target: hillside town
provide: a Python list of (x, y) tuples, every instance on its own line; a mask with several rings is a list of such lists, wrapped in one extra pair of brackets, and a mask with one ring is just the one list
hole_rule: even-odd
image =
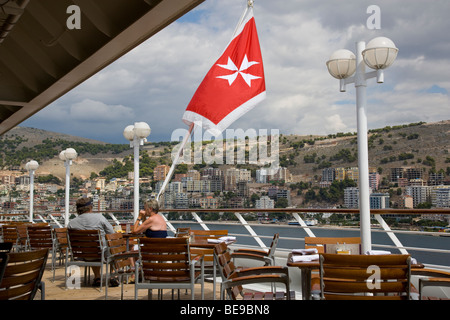
[[(224, 166), (224, 168), (206, 166), (202, 168), (186, 170), (186, 173), (176, 173), (173, 177), (161, 199), (162, 207), (167, 210), (193, 208), (211, 209), (230, 208), (248, 208), (263, 209), (297, 207), (358, 208), (358, 167), (348, 167), (324, 168), (321, 175), (306, 177), (293, 175), (288, 168), (282, 167), (273, 175), (268, 175), (265, 168), (253, 169)], [(380, 174), (381, 169), (370, 168), (369, 176), (371, 193), (370, 204), (372, 209), (398, 208), (402, 209), (423, 208), (450, 208), (450, 182), (444, 173), (425, 173), (421, 168), (407, 167), (390, 168), (390, 173)], [(129, 211), (133, 209), (133, 172), (129, 172), (127, 178), (113, 178), (109, 180), (95, 174), (89, 179), (72, 178), (70, 184), (70, 211), (73, 212), (76, 199), (81, 196), (92, 196), (95, 204), (94, 210), (102, 211), (109, 210), (122, 210)], [(2, 213), (21, 213), (28, 212), (29, 204), (30, 175), (23, 171), (0, 171), (0, 194)], [(40, 178), (38, 173), (34, 186), (34, 212), (39, 213), (56, 213), (64, 211), (64, 183), (55, 177), (44, 176)], [(153, 175), (140, 178), (140, 198), (151, 198), (157, 195), (170, 168), (166, 165), (159, 165), (154, 168)], [(444, 215), (427, 215), (427, 219), (449, 223), (449, 217)], [(337, 186), (342, 189), (340, 193), (335, 190)]]

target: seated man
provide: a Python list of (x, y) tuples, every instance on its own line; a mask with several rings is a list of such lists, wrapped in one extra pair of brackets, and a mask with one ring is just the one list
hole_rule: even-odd
[[(104, 244), (106, 245), (105, 235), (108, 234), (115, 233), (112, 226), (104, 216), (100, 213), (92, 213), (92, 209), (93, 207), (91, 198), (83, 197), (77, 200), (76, 205), (78, 216), (70, 221), (68, 225), (68, 229), (83, 230), (100, 230), (103, 240)], [(91, 266), (94, 274), (94, 279), (93, 286), (100, 286), (100, 267), (95, 267)], [(111, 279), (111, 286), (118, 286), (118, 283), (116, 279)], [(107, 251), (106, 254), (110, 254)]]

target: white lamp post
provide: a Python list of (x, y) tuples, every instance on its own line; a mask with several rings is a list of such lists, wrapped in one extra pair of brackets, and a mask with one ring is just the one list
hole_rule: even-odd
[[(329, 71), (332, 76), (340, 80), (340, 91), (345, 92), (345, 88), (347, 84), (354, 83), (356, 90), (357, 128), (358, 152), (359, 182), (360, 229), (361, 231), (362, 253), (371, 250), (370, 211), (369, 176), (368, 163), (367, 117), (365, 109), (366, 105), (366, 80), (372, 78), (376, 77), (378, 83), (384, 83), (384, 75), (383, 70), (391, 65), (397, 56), (398, 50), (390, 39), (383, 37), (379, 37), (370, 41), (366, 47), (365, 42), (356, 42), (356, 55), (347, 50), (338, 50), (331, 55), (330, 60), (326, 63)], [(376, 70), (371, 72), (365, 72), (365, 65)]]
[(146, 137), (150, 134), (151, 130), (148, 124), (144, 122), (135, 122), (134, 125), (130, 125), (125, 128), (123, 134), (126, 139), (130, 141), (130, 147), (134, 149), (134, 222), (138, 218), (139, 212), (139, 146), (144, 144)]
[(32, 160), (28, 162), (27, 162), (25, 166), (26, 170), (30, 171), (29, 172), (30, 178), (30, 199), (29, 218), (29, 222), (33, 222), (33, 216), (34, 196), (34, 174), (37, 169), (38, 169), (39, 165), (37, 161)]
[(65, 227), (67, 227), (69, 220), (69, 202), (70, 180), (70, 167), (72, 164), (72, 160), (76, 159), (77, 155), (77, 152), (72, 148), (68, 148), (65, 150), (60, 152), (59, 157), (60, 159), (64, 161), (64, 165), (66, 169), (65, 188)]

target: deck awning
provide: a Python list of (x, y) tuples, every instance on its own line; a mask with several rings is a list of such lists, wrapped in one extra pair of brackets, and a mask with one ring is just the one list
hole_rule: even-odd
[[(13, 128), (93, 75), (204, 1), (205, 0), (11, 0), (7, 1), (3, 0), (0, 6), (0, 135)], [(73, 12), (67, 12), (67, 8), (75, 4), (80, 10), (80, 29), (69, 29), (67, 23)]]

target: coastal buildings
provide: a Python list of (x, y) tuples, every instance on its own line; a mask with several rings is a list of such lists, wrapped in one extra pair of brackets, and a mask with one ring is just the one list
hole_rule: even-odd
[(166, 165), (159, 165), (154, 168), (153, 177), (154, 180), (157, 181), (164, 181), (164, 180), (170, 169), (170, 167)]
[[(266, 168), (252, 169), (229, 166), (220, 167), (203, 167), (191, 168), (182, 173), (175, 174), (161, 199), (162, 207), (167, 209), (202, 208), (208, 209), (227, 208), (253, 208), (263, 209), (296, 206), (302, 203), (306, 191), (327, 194), (319, 189), (328, 190), (334, 181), (342, 182), (348, 180), (355, 182), (355, 187), (345, 189), (341, 205), (347, 208), (359, 208), (358, 171), (356, 167), (323, 168), (322, 175), (299, 180), (298, 175), (294, 178), (287, 168), (280, 168), (276, 174), (270, 176)], [(369, 179), (371, 191), (370, 204), (372, 209), (397, 208), (416, 208), (425, 205), (435, 208), (450, 208), (450, 186), (436, 183), (446, 182), (445, 175), (431, 172), (425, 175), (415, 168), (397, 167), (388, 172), (388, 180), (382, 177), (376, 168), (369, 168)], [(129, 210), (133, 208), (133, 189), (132, 172), (128, 178), (115, 178), (108, 180), (104, 177), (97, 177), (92, 180), (88, 179), (77, 185), (71, 184), (71, 211), (78, 196), (86, 195), (94, 197), (95, 210)], [(19, 171), (0, 174), (0, 192), (3, 212), (8, 212), (28, 209), (29, 176)], [(64, 188), (62, 184), (44, 183), (35, 182), (35, 205), (39, 210), (59, 212), (64, 207), (63, 194)], [(155, 167), (152, 175), (139, 178), (143, 197), (154, 197), (159, 191), (170, 168), (167, 164)], [(298, 181), (309, 189), (295, 190)]]

